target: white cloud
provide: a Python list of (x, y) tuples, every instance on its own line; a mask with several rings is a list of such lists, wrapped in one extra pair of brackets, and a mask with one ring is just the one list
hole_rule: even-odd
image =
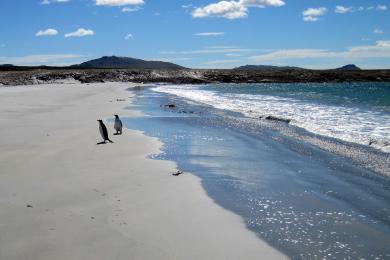
[(280, 0), (241, 0), (238, 2), (242, 3), (242, 5), (250, 7), (260, 7), (271, 6), (275, 6), (277, 7), (285, 5), (284, 1)]
[(130, 33), (128, 34), (123, 38), (126, 40), (134, 39), (133, 35)]
[(174, 51), (160, 51), (160, 54), (167, 54), (172, 55), (170, 54), (175, 54), (178, 52)]
[(140, 5), (144, 4), (144, 1), (142, 0), (96, 0), (96, 5), (101, 6), (118, 6), (135, 5)]
[(220, 36), (226, 34), (223, 32), (202, 32), (204, 33), (198, 33), (194, 35), (196, 36)]
[[(203, 49), (195, 50), (181, 51), (169, 50), (161, 51), (158, 53), (165, 55), (201, 55), (216, 54), (220, 54), (224, 55), (229, 53), (231, 55), (226, 55), (229, 56), (234, 56), (238, 57), (239, 54), (243, 54), (247, 55), (248, 53), (252, 53), (255, 51), (260, 51), (262, 50), (249, 49), (233, 46), (210, 46)], [(236, 53), (238, 55), (232, 55)]]
[(206, 6), (197, 8), (191, 13), (194, 18), (217, 17), (221, 17), (229, 19), (233, 19), (244, 18), (248, 16), (248, 8), (253, 7), (260, 7), (262, 8), (268, 6), (273, 6), (277, 7), (282, 6), (285, 4), (283, 0), (244, 0), (234, 1), (222, 1), (215, 3), (210, 4)]
[(330, 53), (326, 50), (316, 49), (289, 49), (285, 50), (280, 50), (273, 52), (257, 56), (253, 56), (249, 59), (259, 62), (270, 61), (281, 60), (296, 59), (315, 58), (326, 57)]
[(243, 57), (244, 55), (243, 54), (235, 53), (229, 53), (225, 54), (225, 56), (230, 57)]
[(200, 66), (200, 68), (204, 68), (223, 69), (230, 69), (233, 67), (237, 67), (243, 64), (243, 61), (239, 59), (225, 59), (227, 60), (222, 59), (220, 60), (212, 60), (204, 62), (203, 65)]
[(323, 7), (319, 7), (321, 8), (309, 8), (305, 10), (302, 13), (304, 22), (305, 21), (310, 22), (314, 22), (319, 20), (319, 17), (325, 15), (326, 11), (327, 13), (327, 8)]
[(229, 19), (235, 19), (247, 17), (247, 15), (248, 9), (242, 5), (239, 4), (239, 2), (233, 1), (222, 1), (220, 2), (208, 5), (202, 8), (196, 8), (192, 14), (193, 17), (198, 18), (202, 18), (212, 16), (223, 17)]
[(382, 34), (385, 32), (383, 30), (379, 29), (374, 29), (373, 33), (378, 34)]
[(225, 46), (222, 45), (218, 46), (213, 46), (205, 47), (208, 49), (238, 49), (241, 47), (233, 46)]
[(36, 36), (54, 36), (58, 34), (58, 31), (56, 29), (52, 29), (50, 28), (46, 30), (41, 30), (36, 33)]
[(376, 42), (376, 46), (386, 48), (390, 48), (390, 40), (386, 40), (388, 41), (378, 41)]
[(242, 61), (240, 60), (212, 60), (214, 61), (209, 61), (204, 64), (210, 65), (214, 65), (223, 64), (238, 63)]
[(385, 11), (387, 10), (387, 6), (385, 5), (379, 5), (375, 6), (370, 6), (365, 9), (368, 10), (374, 10), (381, 11)]
[(173, 58), (153, 58), (149, 60), (159, 61), (168, 62), (172, 62), (185, 61), (192, 60), (192, 58), (182, 57), (177, 58), (171, 57)]
[(80, 28), (74, 32), (69, 33), (65, 34), (65, 36), (66, 38), (71, 37), (79, 37), (90, 36), (94, 35), (94, 31), (93, 31), (89, 29)]
[(178, 53), (183, 54), (191, 54), (195, 55), (212, 54), (216, 54), (235, 53), (249, 53), (255, 51), (251, 49), (239, 48), (208, 48), (206, 49), (197, 50), (187, 51), (182, 51)]
[(373, 45), (368, 45), (356, 46), (349, 48), (345, 51), (337, 52), (321, 49), (292, 49), (280, 50), (265, 54), (261, 55), (255, 56), (250, 57), (250, 60), (257, 62), (272, 62), (284, 60), (299, 59), (314, 59), (323, 58), (352, 59), (377, 58), (390, 58), (390, 40), (385, 41), (378, 41)]
[(336, 6), (335, 11), (335, 13), (343, 14), (351, 12), (353, 12), (353, 7), (352, 7)]
[(130, 12), (135, 12), (141, 10), (142, 10), (142, 8), (138, 6), (132, 8), (130, 7), (124, 7), (120, 10), (125, 13)]
[(80, 59), (85, 56), (74, 54), (45, 54), (43, 55), (33, 55), (18, 57), (0, 57), (0, 64), (5, 64), (5, 63), (9, 64), (20, 65), (67, 65), (74, 64), (80, 61)]
[(336, 6), (335, 9), (335, 13), (337, 13), (342, 14), (355, 12), (360, 11), (368, 11), (372, 10), (381, 11), (385, 11), (387, 10), (387, 6), (385, 5), (378, 5), (376, 6), (370, 6), (366, 7), (362, 6), (356, 7), (350, 6), (352, 7)]
[(43, 5), (48, 5), (52, 3), (66, 3), (71, 1), (69, 0), (43, 0), (39, 3)]

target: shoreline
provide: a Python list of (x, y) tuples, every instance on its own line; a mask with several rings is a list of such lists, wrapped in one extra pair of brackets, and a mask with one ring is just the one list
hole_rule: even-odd
[[(172, 162), (147, 159), (147, 155), (159, 153), (162, 144), (155, 138), (148, 137), (138, 131), (125, 129), (123, 136), (112, 137), (115, 144), (95, 145), (100, 140), (96, 119), (118, 113), (123, 117), (139, 115), (141, 111), (131, 111), (124, 108), (132, 94), (124, 89), (136, 85), (129, 83), (106, 83), (102, 84), (73, 84), (0, 88), (0, 94), (2, 149), (0, 160), (2, 166), (0, 186), (0, 206), (5, 210), (0, 213), (0, 259), (89, 259), (99, 257), (103, 259), (254, 259), (262, 258), (273, 259), (286, 259), (284, 255), (268, 245), (247, 229), (239, 216), (224, 209), (213, 202), (204, 191), (199, 178), (191, 174), (176, 177), (170, 176), (177, 166)], [(112, 131), (112, 123), (106, 122), (108, 129)]]
[[(346, 158), (330, 149), (321, 150), (305, 137), (305, 133), (301, 131), (289, 135), (288, 126), (283, 131), (276, 129), (269, 125), (258, 125), (258, 121), (243, 118), (228, 111), (216, 109), (204, 104), (166, 93), (159, 93), (144, 88), (134, 99), (133, 107), (140, 109), (147, 115), (136, 118), (124, 118), (124, 124), (164, 141), (163, 152), (157, 159), (175, 161), (182, 170), (190, 172), (201, 178), (203, 187), (214, 201), (226, 209), (242, 216), (248, 228), (253, 231), (261, 238), (293, 258), (328, 257), (328, 253), (338, 258), (377, 256), (380, 260), (385, 254), (389, 239), (387, 202), (390, 195), (387, 188), (389, 183), (389, 178), (358, 165), (350, 158)], [(164, 104), (174, 104), (173, 108), (164, 107)]]
[[(302, 115), (296, 119), (294, 115), (298, 115), (303, 111), (292, 112), (285, 108), (285, 111), (289, 111), (292, 115), (285, 115), (268, 109), (269, 103), (265, 102), (264, 108), (267, 112), (258, 113), (255, 108), (248, 111), (246, 107), (239, 103), (239, 105), (229, 103), (229, 98), (225, 98), (224, 102), (212, 95), (218, 95), (216, 90), (207, 90), (207, 86), (216, 86), (224, 88), (226, 84), (206, 85), (201, 88), (195, 87), (195, 91), (191, 89), (196, 85), (186, 85), (190, 87), (189, 91), (180, 85), (157, 86), (154, 91), (179, 97), (177, 102), (181, 103), (181, 99), (197, 103), (201, 106), (208, 106), (210, 110), (219, 110), (222, 112), (232, 113), (232, 124), (239, 125), (241, 128), (249, 130), (254, 125), (261, 129), (264, 127), (269, 128), (299, 142), (304, 142), (310, 144), (328, 152), (339, 155), (353, 161), (358, 165), (362, 166), (380, 175), (386, 176), (390, 176), (390, 171), (389, 169), (390, 161), (388, 156), (390, 151), (388, 141), (384, 137), (377, 139), (369, 138), (371, 143), (366, 143), (361, 139), (353, 140), (352, 133), (356, 136), (356, 132), (347, 132), (347, 136), (340, 135), (340, 136), (335, 135), (330, 131), (318, 131), (319, 127), (312, 123), (308, 128)], [(338, 107), (330, 107), (334, 110), (339, 109)], [(256, 85), (260, 87), (267, 87), (264, 85)], [(254, 135), (258, 130), (254, 130)], [(171, 112), (175, 112), (174, 108)], [(208, 91), (213, 94), (207, 93)], [(236, 86), (242, 86), (242, 84)], [(216, 94), (212, 92), (216, 91)]]

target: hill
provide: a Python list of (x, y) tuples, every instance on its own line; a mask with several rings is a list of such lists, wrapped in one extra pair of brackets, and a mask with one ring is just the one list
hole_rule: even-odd
[(99, 69), (97, 68), (114, 69), (185, 69), (185, 68), (176, 64), (167, 62), (157, 61), (148, 61), (140, 59), (131, 58), (125, 57), (109, 56), (105, 56), (100, 58), (92, 60), (77, 65), (71, 66), (74, 68), (94, 68)]
[(349, 64), (347, 65), (346, 65), (342, 67), (336, 69), (336, 70), (343, 71), (355, 71), (362, 70), (354, 64)]

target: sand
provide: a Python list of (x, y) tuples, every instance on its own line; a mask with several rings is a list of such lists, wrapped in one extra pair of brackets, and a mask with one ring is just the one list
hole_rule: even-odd
[[(148, 155), (158, 153), (162, 145), (158, 140), (144, 135), (140, 132), (125, 129), (122, 136), (112, 136), (113, 144), (96, 145), (100, 140), (97, 119), (112, 117), (116, 112), (123, 117), (136, 115), (139, 111), (123, 110), (131, 99), (131, 93), (124, 90), (132, 84), (114, 83), (85, 85), (77, 84), (65, 84), (0, 88), (0, 259), (40, 259), (243, 259), (285, 259), (286, 257), (268, 245), (247, 229), (241, 218), (215, 204), (205, 193), (198, 178), (188, 173), (175, 177), (171, 175), (177, 169), (173, 162), (148, 159)], [(112, 124), (106, 121), (110, 134), (114, 132)]]

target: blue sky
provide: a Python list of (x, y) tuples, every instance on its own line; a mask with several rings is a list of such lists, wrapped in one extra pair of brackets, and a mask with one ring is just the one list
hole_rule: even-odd
[(184, 0), (171, 1), (143, 0), (0, 0), (0, 63), (10, 63), (20, 65), (68, 65), (107, 55), (127, 56), (151, 60), (161, 60), (174, 62), (192, 68), (230, 68), (241, 65), (252, 64), (290, 65), (311, 68), (332, 68), (350, 63), (354, 63), (364, 68), (390, 68), (390, 0), (257, 0), (202, 0), (198, 1)]

